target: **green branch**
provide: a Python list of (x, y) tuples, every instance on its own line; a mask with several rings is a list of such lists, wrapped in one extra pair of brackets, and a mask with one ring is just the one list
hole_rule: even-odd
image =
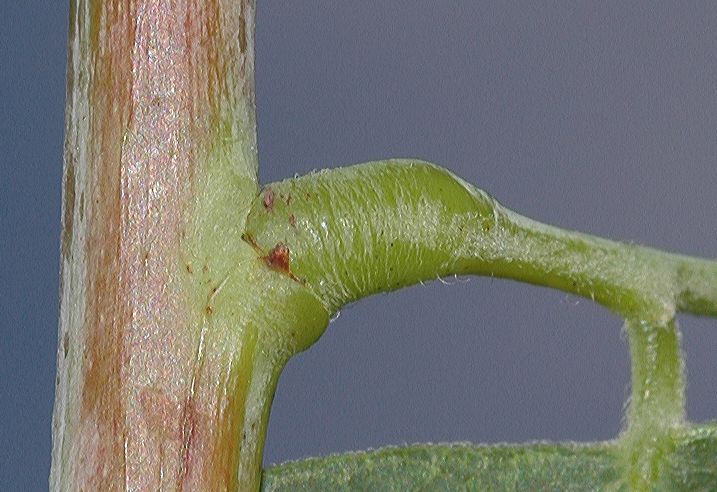
[(447, 171), (429, 163), (402, 159), (364, 164), (291, 179), (266, 186), (252, 205), (243, 238), (252, 245), (267, 267), (277, 270), (313, 291), (329, 312), (373, 293), (388, 291), (443, 276), (471, 274), (497, 276), (550, 287), (589, 298), (626, 318), (632, 361), (632, 392), (626, 432), (609, 449), (615, 456), (621, 482), (636, 490), (644, 490), (663, 479), (661, 473), (675, 446), (674, 431), (683, 427), (685, 408), (683, 366), (674, 314), (679, 310), (704, 315), (717, 314), (717, 263), (669, 253), (545, 225), (508, 210), (488, 195)]
[(489, 195), (441, 168), (421, 161), (391, 160), (326, 171), (267, 185), (254, 203), (247, 221), (247, 235), (261, 251), (268, 252), (280, 242), (289, 248), (292, 274), (308, 284), (331, 311), (370, 294), (392, 290), (440, 276), (470, 274), (498, 276), (551, 287), (592, 299), (623, 316), (664, 324), (670, 320), (677, 309), (696, 314), (713, 315), (717, 313), (717, 263), (668, 253), (544, 225), (521, 216), (503, 207)]

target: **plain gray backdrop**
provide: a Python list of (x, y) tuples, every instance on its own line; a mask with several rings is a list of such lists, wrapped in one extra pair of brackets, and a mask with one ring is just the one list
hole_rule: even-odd
[[(314, 169), (389, 157), (418, 157), (439, 163), (493, 194), (511, 208), (542, 221), (609, 237), (712, 258), (717, 257), (717, 4), (713, 2), (496, 2), (415, 0), (370, 2), (258, 0), (257, 49), (257, 97), (261, 176), (263, 183)], [(455, 441), (482, 442), (609, 439), (619, 433), (629, 380), (628, 356), (619, 318), (584, 300), (551, 290), (495, 279), (473, 278), (466, 282), (449, 279), (367, 299), (345, 309), (316, 345), (289, 362), (277, 389), (266, 446), (265, 463), (392, 444)], [(0, 29), (0, 489), (41, 490), (47, 487), (56, 348), (63, 124), (68, 6), (65, 1), (5, 2)], [(717, 417), (717, 321), (681, 316), (688, 374), (688, 414), (696, 421)]]

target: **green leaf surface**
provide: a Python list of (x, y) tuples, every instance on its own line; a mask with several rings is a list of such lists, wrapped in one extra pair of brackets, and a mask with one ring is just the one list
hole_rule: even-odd
[[(505, 445), (487, 446), (460, 444), (395, 447), (365, 452), (351, 453), (282, 464), (265, 470), (261, 489), (268, 492), (288, 491), (395, 490), (476, 490), (486, 491), (519, 490), (629, 490), (626, 473), (629, 465), (624, 461), (621, 439), (604, 443), (582, 444), (540, 444), (509, 446)], [(666, 464), (653, 484), (653, 490), (698, 491), (714, 490), (717, 479), (717, 425), (712, 423), (674, 431)]]

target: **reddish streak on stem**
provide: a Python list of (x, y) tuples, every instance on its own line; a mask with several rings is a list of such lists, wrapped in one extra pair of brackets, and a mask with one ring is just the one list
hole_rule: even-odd
[(259, 245), (256, 240), (251, 234), (246, 233), (242, 235), (242, 239), (250, 245), (257, 253), (262, 261), (270, 268), (288, 276), (293, 280), (303, 284), (304, 282), (292, 273), (290, 267), (290, 248), (281, 242), (277, 243), (267, 254), (264, 254), (262, 249)]
[(274, 198), (275, 198), (273, 190), (270, 187), (265, 190), (262, 201), (264, 208), (270, 211), (273, 209)]
[[(71, 341), (81, 351), (81, 373), (71, 376), (82, 383), (79, 415), (62, 417), (77, 431), (63, 435), (61, 448), (67, 464), (54, 460), (53, 466), (67, 466), (73, 489), (96, 490), (132, 489), (159, 490), (164, 481), (179, 483), (187, 490), (218, 490), (235, 486), (224, 482), (232, 473), (206, 473), (212, 469), (211, 458), (232, 450), (234, 437), (215, 430), (228, 417), (216, 409), (225, 401), (197, 387), (197, 398), (189, 394), (194, 374), (199, 333), (186, 306), (179, 273), (185, 267), (176, 261), (193, 196), (193, 181), (206, 154), (241, 104), (253, 108), (253, 48), (247, 49), (253, 23), (253, 0), (226, 2), (218, 0), (74, 0), (71, 11), (67, 128), (65, 215), (72, 217), (75, 206), (80, 206), (86, 217), (86, 235), (80, 235), (67, 218), (62, 251), (73, 262), (85, 260), (87, 271), (82, 288), (66, 297), (85, 295), (84, 339)], [(199, 368), (205, 381), (217, 381), (224, 368), (209, 365)], [(224, 466), (236, 468), (235, 455)]]

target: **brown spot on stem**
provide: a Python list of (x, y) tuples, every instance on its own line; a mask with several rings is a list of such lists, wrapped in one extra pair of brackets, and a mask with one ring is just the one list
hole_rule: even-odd
[(294, 214), (291, 214), (289, 217), (289, 222), (292, 227), (296, 227), (296, 219)]
[(262, 203), (263, 203), (264, 208), (270, 211), (273, 209), (273, 205), (275, 196), (273, 191), (271, 188), (267, 188), (264, 194)]
[(242, 8), (242, 13), (239, 17), (239, 38), (240, 52), (245, 54), (247, 46), (246, 27), (246, 23), (245, 16)]
[(290, 252), (289, 248), (280, 241), (275, 247), (271, 249), (265, 259), (267, 264), (274, 269), (287, 273), (289, 272)]
[(68, 150), (66, 159), (64, 191), (63, 224), (62, 240), (61, 249), (63, 258), (69, 259), (72, 249), (73, 230), (74, 220), (75, 192), (76, 181), (75, 178), (75, 162), (76, 158), (74, 152)]
[(290, 250), (283, 242), (278, 242), (275, 247), (271, 249), (267, 255), (263, 258), (266, 264), (272, 269), (278, 271), (287, 275), (294, 280), (298, 282), (302, 282), (290, 271)]
[(63, 336), (63, 349), (64, 357), (66, 358), (68, 354), (69, 350), (69, 333), (65, 332)]
[(80, 195), (79, 206), (79, 211), (80, 221), (84, 221), (84, 216), (85, 194), (83, 190)]

